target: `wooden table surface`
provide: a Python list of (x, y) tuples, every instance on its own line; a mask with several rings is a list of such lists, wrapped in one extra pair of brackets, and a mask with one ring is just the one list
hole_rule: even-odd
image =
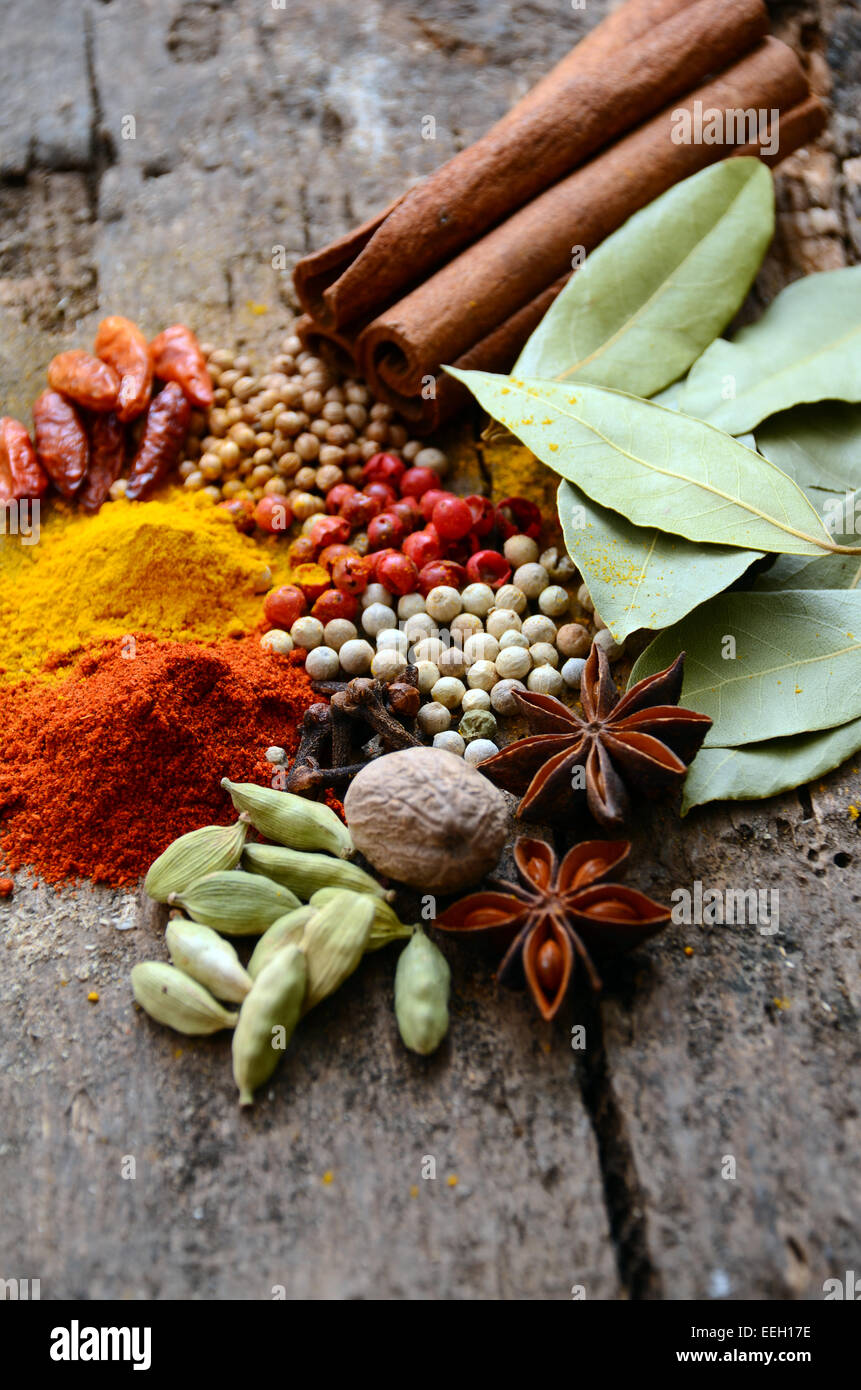
[[(281, 1285), (289, 1297), (566, 1299), (580, 1285), (588, 1298), (822, 1298), (822, 1281), (859, 1265), (859, 837), (847, 807), (859, 798), (858, 758), (820, 782), (775, 800), (704, 808), (680, 822), (670, 809), (638, 817), (631, 882), (661, 898), (692, 884), (780, 889), (780, 933), (764, 937), (752, 926), (675, 926), (615, 971), (599, 1007), (578, 992), (554, 1028), (541, 1024), (525, 996), (495, 989), (492, 956), (446, 942), (454, 980), (451, 1036), (437, 1057), (422, 1061), (401, 1047), (392, 1014), (393, 953), (372, 956), (348, 985), (304, 1023), (300, 1042), (252, 1114), (238, 1113), (225, 1039), (185, 1040), (154, 1027), (131, 1006), (129, 967), (163, 949), (130, 894), (19, 885), (13, 901), (0, 905), (0, 1278), (40, 1279), (42, 1298), (267, 1298)], [(479, 134), (608, 9), (603, 0), (576, 9), (560, 0), (291, 0), (283, 10), (266, 0), (33, 0), (6, 15), (0, 68), (0, 409), (26, 418), (54, 351), (86, 343), (102, 313), (127, 313), (151, 332), (181, 317), (218, 342), (243, 342), (260, 359), (290, 318), (290, 275), (274, 268), (347, 228)], [(779, 232), (753, 295), (761, 302), (798, 274), (861, 260), (861, 145), (859, 134), (861, 15), (852, 3), (772, 4), (775, 29), (804, 53), (814, 86), (834, 102), (829, 136), (778, 176)], [(572, 1026), (586, 1025), (586, 1049), (572, 1049)], [(436, 117), (436, 140), (421, 139), (423, 116)]]

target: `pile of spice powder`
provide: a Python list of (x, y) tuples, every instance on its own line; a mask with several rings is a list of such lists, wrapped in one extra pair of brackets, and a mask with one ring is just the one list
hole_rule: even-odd
[(130, 646), (117, 642), (84, 656), (59, 684), (33, 680), (10, 687), (4, 694), (4, 716), (0, 730), (0, 857), (8, 870), (28, 866), (51, 884), (83, 877), (115, 886), (133, 885), (173, 839), (208, 823), (229, 823), (236, 815), (220, 784), (222, 777), (270, 783), (273, 769), (262, 756), (270, 744), (295, 752), (303, 711), (318, 700), (296, 655), (278, 656), (263, 651), (254, 636), (207, 646), (135, 638), (135, 656), (122, 655)]
[(99, 643), (136, 631), (176, 640), (213, 641), (255, 628), (260, 618), (260, 593), (287, 574), (283, 549), (277, 540), (259, 541), (238, 533), (228, 515), (207, 497), (190, 497), (175, 489), (158, 500), (134, 504), (123, 501), (106, 504), (95, 518), (62, 504), (43, 509), (41, 534), (36, 544), (26, 546), (16, 537), (0, 538), (0, 681), (9, 682), (68, 664), (72, 656)]

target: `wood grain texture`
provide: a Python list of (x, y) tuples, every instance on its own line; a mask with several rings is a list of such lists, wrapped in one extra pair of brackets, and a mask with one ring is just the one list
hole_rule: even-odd
[[(847, 808), (861, 797), (856, 761), (808, 789), (773, 802), (638, 816), (629, 882), (660, 898), (690, 885), (780, 888), (780, 935), (762, 938), (753, 928), (678, 926), (610, 973), (600, 1006), (578, 991), (554, 1029), (542, 1026), (524, 997), (494, 988), (492, 952), (444, 940), (454, 980), (451, 1037), (437, 1058), (419, 1060), (400, 1047), (391, 1007), (395, 952), (371, 957), (344, 989), (305, 1021), (292, 1053), (250, 1117), (238, 1113), (225, 1038), (191, 1041), (164, 1032), (134, 1010), (127, 976), (134, 961), (162, 953), (158, 923), (141, 921), (135, 896), (83, 889), (56, 894), (19, 876), (14, 900), (0, 903), (0, 1186), (0, 1277), (41, 1278), (43, 1298), (268, 1298), (282, 1284), (290, 1297), (564, 1299), (580, 1283), (589, 1298), (821, 1298), (823, 1279), (858, 1267), (858, 917), (861, 847)], [(413, 0), (293, 0), (284, 12), (249, 0), (230, 4), (126, 0), (80, 6), (36, 0), (10, 18), (0, 58), (4, 97), (0, 144), (0, 390), (4, 410), (26, 414), (53, 353), (86, 340), (103, 312), (139, 317), (148, 332), (185, 317), (206, 337), (247, 341), (253, 356), (280, 337), (290, 309), (289, 266), (300, 253), (344, 231), (486, 129), (608, 6)], [(858, 136), (858, 9), (834, 0), (772, 5), (775, 31), (802, 51), (815, 88), (834, 102), (830, 134), (818, 149), (792, 159), (778, 177), (778, 237), (742, 317), (753, 315), (789, 278), (861, 258), (861, 147)], [(488, 464), (477, 447), (465, 465), (473, 487)], [(586, 1049), (572, 1051), (570, 1028), (585, 1025)], [(423, 116), (435, 116), (436, 140), (421, 139)], [(725, 1155), (737, 1159), (737, 1178), (720, 1177)], [(284, 246), (288, 270), (273, 270), (273, 248)], [(423, 1157), (436, 1159), (436, 1180), (421, 1178)], [(123, 1156), (135, 1158), (136, 1178), (122, 1177)]]

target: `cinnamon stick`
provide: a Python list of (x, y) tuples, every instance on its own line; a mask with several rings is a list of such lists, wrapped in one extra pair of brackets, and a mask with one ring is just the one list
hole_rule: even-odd
[(697, 0), (617, 49), (610, 34), (608, 51), (597, 41), (545, 86), (543, 97), (531, 96), (514, 112), (410, 192), (387, 214), (364, 225), (359, 252), (333, 283), (319, 293), (321, 263), (327, 273), (341, 266), (350, 244), (328, 249), (328, 260), (316, 261), (316, 275), (301, 263), (294, 283), (304, 308), (323, 326), (338, 329), (370, 317), (418, 278), (423, 277), (564, 176), (600, 148), (750, 49), (768, 31), (768, 15), (762, 0)]
[(355, 354), (355, 336), (323, 328), (308, 315), (303, 315), (294, 323), (293, 330), (300, 339), (304, 347), (316, 357), (320, 358), (341, 375), (351, 376), (358, 370)]
[(358, 361), (372, 388), (402, 409), (410, 398), (420, 395), (422, 380), (442, 363), (454, 363), (571, 268), (573, 246), (590, 251), (632, 214), (680, 180), (722, 157), (733, 147), (733, 140), (716, 143), (675, 143), (671, 136), (683, 109), (694, 119), (696, 101), (703, 110), (776, 109), (783, 113), (807, 100), (807, 81), (793, 52), (778, 40), (768, 38), (748, 56), (599, 155), (514, 214), (371, 323), (357, 339)]

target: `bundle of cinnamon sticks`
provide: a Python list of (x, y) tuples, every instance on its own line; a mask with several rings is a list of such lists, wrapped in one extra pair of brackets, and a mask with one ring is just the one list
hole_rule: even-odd
[(820, 133), (826, 110), (812, 94), (797, 58), (787, 46), (768, 35), (768, 15), (762, 0), (627, 0), (583, 40), (489, 132), (371, 220), (295, 266), (294, 283), (304, 314), (298, 331), (313, 351), (365, 376), (378, 396), (394, 405), (419, 434), (435, 429), (466, 403), (464, 388), (440, 370), (442, 364), (493, 371), (507, 371), (579, 260), (633, 214), (682, 179), (728, 154), (756, 154), (772, 165)]

